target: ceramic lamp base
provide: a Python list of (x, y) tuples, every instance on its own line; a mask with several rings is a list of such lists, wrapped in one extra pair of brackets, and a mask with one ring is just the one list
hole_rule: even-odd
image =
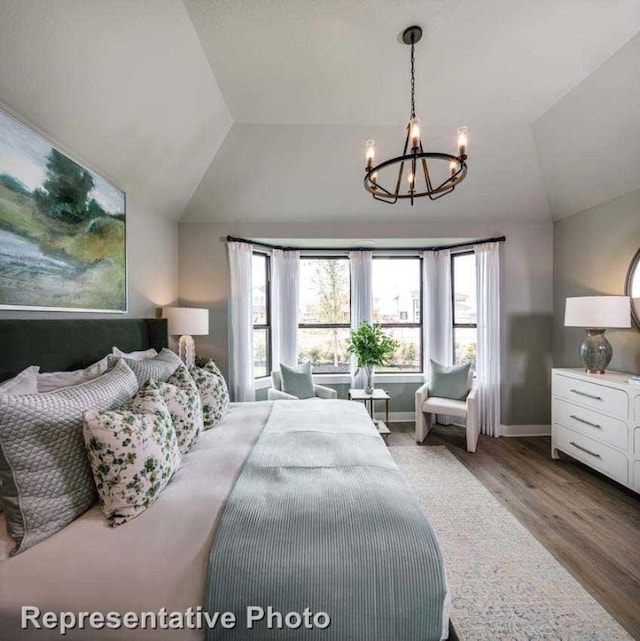
[(605, 335), (605, 329), (586, 329), (586, 336), (579, 348), (579, 353), (585, 367), (586, 372), (592, 374), (604, 374), (606, 369), (610, 362), (612, 357), (612, 347)]
[(178, 353), (179, 357), (188, 369), (195, 365), (195, 341), (191, 335), (182, 335), (179, 340), (178, 347)]

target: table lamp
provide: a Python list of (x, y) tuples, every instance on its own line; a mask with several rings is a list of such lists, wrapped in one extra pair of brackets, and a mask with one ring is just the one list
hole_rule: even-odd
[(180, 358), (188, 368), (195, 366), (195, 343), (192, 335), (207, 335), (209, 332), (209, 310), (200, 308), (175, 307), (177, 308), (163, 308), (163, 317), (168, 319), (168, 333), (171, 335), (179, 335), (178, 354)]
[(579, 348), (579, 353), (587, 373), (596, 374), (604, 374), (607, 367), (611, 360), (613, 351), (611, 345), (605, 336), (605, 328), (631, 328), (631, 317), (630, 298), (626, 296), (588, 296), (566, 298), (565, 319), (564, 325), (568, 327), (580, 327), (585, 328), (586, 336)]

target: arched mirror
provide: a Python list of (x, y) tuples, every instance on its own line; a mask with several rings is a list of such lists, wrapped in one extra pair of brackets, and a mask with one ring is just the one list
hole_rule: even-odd
[(636, 253), (629, 268), (626, 285), (626, 295), (631, 298), (631, 310), (634, 322), (639, 329), (640, 327), (640, 248)]

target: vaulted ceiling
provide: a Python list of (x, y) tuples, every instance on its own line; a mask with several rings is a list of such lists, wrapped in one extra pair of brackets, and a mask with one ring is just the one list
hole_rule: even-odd
[[(540, 154), (546, 154), (546, 141), (538, 145), (532, 125), (622, 48), (640, 30), (640, 2), (636, 0), (541, 0), (518, 2), (511, 0), (322, 0), (286, 0), (263, 2), (255, 0), (185, 0), (185, 4), (235, 123), (184, 213), (183, 220), (326, 220), (383, 221), (455, 220), (548, 219), (551, 214), (566, 215), (611, 196), (620, 179), (608, 185), (606, 165), (597, 182), (589, 172), (580, 180), (581, 158), (565, 154), (544, 155), (544, 172), (540, 167)], [(398, 41), (403, 29), (413, 23), (424, 27), (423, 39), (416, 47), (416, 103), (426, 148), (453, 152), (455, 128), (465, 123), (470, 129), (469, 176), (454, 194), (434, 203), (421, 200), (412, 209), (407, 202), (393, 207), (373, 200), (362, 189), (364, 141), (372, 137), (382, 158), (399, 155), (409, 111), (409, 49)], [(608, 98), (619, 102), (619, 108), (630, 117), (637, 111), (626, 95), (640, 80), (627, 64), (628, 84), (600, 98), (600, 106), (588, 116), (600, 123)], [(548, 130), (554, 145), (563, 146), (555, 121), (538, 129), (542, 140)], [(570, 167), (579, 177), (564, 184), (552, 162)], [(640, 181), (640, 171), (625, 165), (622, 172), (626, 182)], [(598, 140), (597, 126), (588, 135)]]
[[(640, 0), (294, 0), (0, 0), (0, 102), (162, 215), (189, 220), (219, 221), (390, 220), (493, 220), (546, 219), (568, 215), (640, 184), (640, 35)], [(375, 138), (380, 156), (398, 155), (409, 110), (409, 50), (397, 40), (404, 27), (421, 24), (425, 35), (416, 48), (416, 104), (426, 147), (453, 151), (455, 127), (465, 123), (471, 129), (469, 178), (454, 194), (435, 203), (387, 205), (373, 201), (362, 188), (364, 140)], [(627, 146), (614, 150), (626, 135)]]

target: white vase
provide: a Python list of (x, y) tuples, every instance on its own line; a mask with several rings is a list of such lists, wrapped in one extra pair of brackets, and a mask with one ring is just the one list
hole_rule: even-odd
[(366, 394), (372, 394), (374, 389), (374, 365), (365, 365), (364, 368), (365, 374), (366, 374), (365, 391)]

